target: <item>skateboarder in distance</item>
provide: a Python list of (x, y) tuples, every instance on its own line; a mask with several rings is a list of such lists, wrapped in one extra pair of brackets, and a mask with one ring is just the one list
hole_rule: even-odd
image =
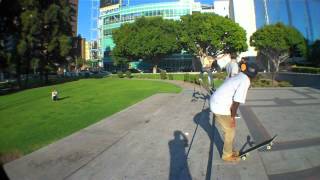
[(240, 160), (238, 152), (233, 149), (233, 143), (234, 141), (236, 124), (235, 117), (240, 103), (245, 103), (247, 92), (250, 86), (250, 81), (255, 78), (258, 72), (258, 68), (255, 64), (251, 64), (245, 63), (246, 67), (238, 74), (225, 80), (223, 84), (211, 95), (210, 100), (210, 108), (214, 115), (215, 120), (219, 123), (221, 127), (224, 134), (224, 144), (222, 158), (224, 161), (231, 162), (236, 162)]

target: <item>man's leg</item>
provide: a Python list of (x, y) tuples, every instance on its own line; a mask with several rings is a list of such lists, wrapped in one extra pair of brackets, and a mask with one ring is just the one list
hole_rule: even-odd
[(224, 159), (232, 156), (233, 154), (233, 145), (235, 134), (235, 128), (233, 127), (231, 127), (231, 116), (229, 115), (219, 115), (215, 114), (215, 120), (219, 123), (222, 128), (224, 135), (224, 143), (222, 159)]

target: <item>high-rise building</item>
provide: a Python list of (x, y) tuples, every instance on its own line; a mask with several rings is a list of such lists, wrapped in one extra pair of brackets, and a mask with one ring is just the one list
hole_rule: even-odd
[(91, 46), (90, 42), (86, 41), (85, 44), (85, 58), (83, 58), (87, 61), (90, 60), (90, 46)]
[[(100, 13), (98, 26), (99, 28), (99, 42), (98, 40), (101, 55), (102, 55), (104, 63), (104, 67), (109, 71), (112, 66), (112, 61), (110, 57), (110, 51), (114, 48), (115, 44), (113, 43), (112, 34), (112, 30), (119, 28), (121, 24), (133, 22), (137, 18), (143, 16), (149, 17), (152, 16), (160, 16), (166, 19), (180, 20), (180, 16), (194, 13), (192, 12), (204, 12), (208, 13), (213, 12), (213, 5), (203, 5), (199, 2), (195, 2), (194, 0), (166, 0), (162, 1), (140, 0), (124, 0), (120, 1), (114, 0), (100, 0)], [(174, 54), (163, 59), (158, 67), (172, 71), (188, 71), (192, 70), (192, 59), (191, 55), (179, 54)]]
[[(237, 23), (243, 28), (246, 30), (247, 44), (249, 45), (250, 36), (257, 30), (256, 25), (255, 10), (254, 1), (252, 0), (230, 0), (230, 6), (229, 10), (231, 11), (230, 14), (230, 18), (234, 20)], [(248, 51), (241, 53), (240, 57), (241, 56), (256, 56), (257, 54), (253, 47), (249, 46)]]
[[(111, 59), (109, 55), (114, 45), (112, 38), (112, 30), (119, 28), (121, 24), (133, 22), (137, 18), (143, 16), (160, 16), (166, 19), (173, 19), (178, 20), (181, 16), (198, 12), (214, 12), (222, 16), (230, 18), (244, 28), (247, 34), (247, 42), (249, 46), (250, 36), (258, 29), (265, 25), (279, 22), (296, 27), (311, 43), (320, 37), (320, 10), (320, 0), (216, 0), (212, 1), (213, 7), (206, 0), (207, 5), (201, 4), (202, 0), (153, 0), (100, 0), (100, 13), (98, 26), (99, 30), (99, 49), (105, 63), (110, 65)], [(188, 67), (191, 63), (191, 56), (182, 58), (182, 55), (173, 55), (160, 62), (169, 62), (162, 65), (171, 64), (178, 64), (177, 67), (181, 64)], [(245, 56), (254, 57), (257, 53), (250, 45), (248, 51), (241, 54), (240, 56)], [(179, 59), (183, 59), (183, 63), (179, 63)], [(174, 71), (182, 69), (174, 68)]]
[(229, 2), (229, 0), (215, 0), (214, 3), (214, 12), (219, 15), (225, 17), (230, 17)]
[(266, 24), (273, 24), (279, 22), (292, 26), (296, 28), (303, 34), (305, 38), (312, 42), (320, 38), (320, 0), (250, 0), (254, 2), (256, 23), (258, 29)]
[(71, 21), (72, 29), (72, 34), (73, 36), (77, 36), (77, 27), (78, 21), (77, 23), (78, 15), (78, 0), (69, 0), (69, 2), (74, 10), (74, 14), (72, 16), (72, 23)]
[[(249, 45), (249, 39), (252, 34), (258, 29), (268, 24), (274, 24), (280, 22), (294, 27), (300, 31), (309, 42), (312, 42), (320, 38), (320, 23), (318, 23), (320, 20), (320, 0), (229, 0), (230, 6), (230, 18), (232, 19), (245, 29), (247, 33), (247, 40)], [(253, 48), (249, 46), (249, 51), (242, 53), (242, 56), (255, 56), (256, 53)], [(221, 12), (223, 7), (217, 6), (215, 8), (215, 12)], [(220, 1), (224, 0), (215, 0), (215, 3)]]

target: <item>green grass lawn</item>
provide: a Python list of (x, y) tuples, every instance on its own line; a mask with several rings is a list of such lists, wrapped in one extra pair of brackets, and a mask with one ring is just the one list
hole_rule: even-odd
[[(4, 96), (0, 96), (0, 153), (8, 153), (13, 151), (17, 151), (23, 154), (29, 153), (37, 149), (75, 132), (111, 115), (156, 93), (169, 92), (177, 93), (181, 91), (181, 88), (169, 83), (154, 81), (133, 80), (113, 78), (106, 78), (102, 79), (88, 79), (76, 81), (58, 85), (26, 90), (22, 92)], [(51, 101), (51, 92), (54, 86), (59, 92), (59, 96), (62, 100), (55, 102)]]

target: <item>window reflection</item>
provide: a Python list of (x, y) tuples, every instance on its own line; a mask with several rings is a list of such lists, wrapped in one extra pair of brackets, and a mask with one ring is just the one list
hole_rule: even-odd
[[(269, 23), (273, 24), (278, 22), (282, 22), (287, 25), (291, 25), (298, 29), (310, 42), (312, 42), (320, 38), (320, 24), (317, 22), (320, 22), (320, 0), (254, 0), (255, 2), (256, 20), (257, 28), (259, 28), (266, 24), (266, 15), (268, 15)], [(264, 1), (266, 1), (267, 8), (265, 9), (264, 5)]]

